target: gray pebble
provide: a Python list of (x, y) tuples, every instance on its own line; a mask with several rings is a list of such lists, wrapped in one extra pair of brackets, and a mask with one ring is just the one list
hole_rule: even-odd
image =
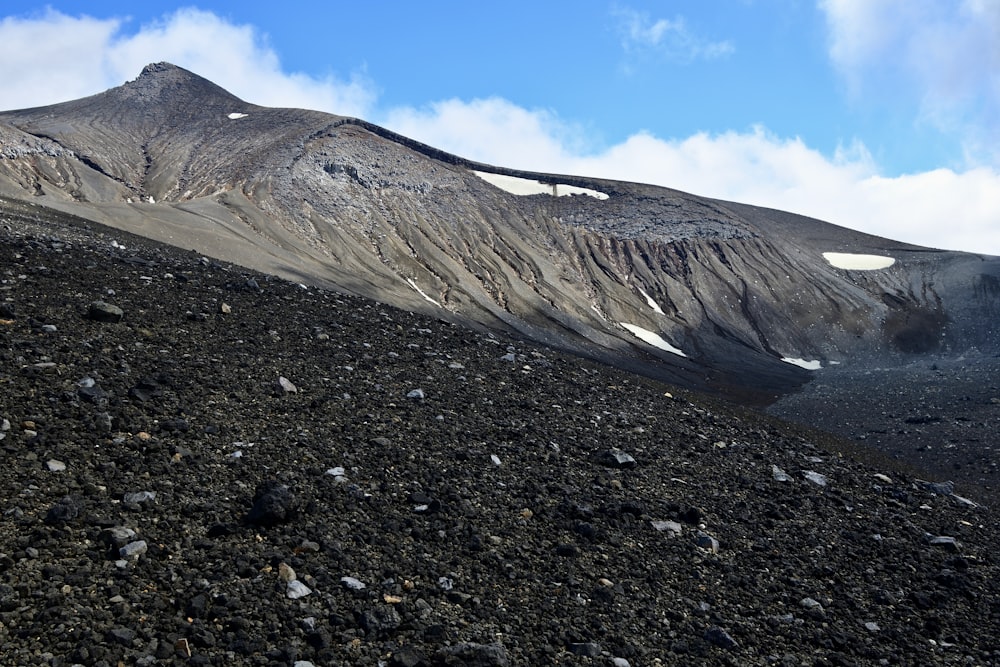
[(137, 560), (139, 557), (147, 552), (148, 548), (146, 541), (142, 540), (131, 542), (121, 547), (119, 551), (120, 556), (124, 559), (131, 560)]

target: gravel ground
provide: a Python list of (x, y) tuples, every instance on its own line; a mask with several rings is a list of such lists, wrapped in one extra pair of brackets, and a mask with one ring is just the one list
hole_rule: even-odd
[(819, 372), (814, 380), (797, 393), (786, 396), (768, 409), (773, 414), (831, 432), (925, 470), (937, 478), (955, 481), (972, 497), (996, 506), (1000, 498), (1000, 359), (973, 351), (957, 356), (901, 357), (895, 365), (883, 360), (876, 364), (852, 367), (830, 367)]
[(1000, 571), (996, 514), (949, 485), (926, 483), (888, 463), (854, 460), (850, 448), (755, 413), (730, 410), (668, 387), (521, 342), (502, 340), (360, 299), (298, 286), (110, 231), (59, 220), (36, 224), (13, 215), (0, 234), (0, 493), (0, 664), (11, 665), (606, 665), (1000, 665)]

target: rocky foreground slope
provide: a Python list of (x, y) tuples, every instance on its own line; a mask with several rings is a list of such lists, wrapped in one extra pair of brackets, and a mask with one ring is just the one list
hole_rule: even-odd
[(873, 461), (858, 461), (834, 442), (753, 413), (739, 413), (603, 366), (358, 298), (286, 282), (66, 217), (39, 220), (36, 211), (7, 202), (0, 234), (0, 477), (0, 664), (19, 665), (618, 665), (1000, 665), (1000, 546), (995, 511), (962, 498), (966, 491)]

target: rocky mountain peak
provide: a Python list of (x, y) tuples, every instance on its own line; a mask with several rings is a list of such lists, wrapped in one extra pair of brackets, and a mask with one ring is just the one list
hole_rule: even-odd
[(238, 98), (219, 86), (185, 69), (166, 62), (160, 62), (146, 65), (137, 78), (119, 87), (107, 91), (112, 97), (131, 103), (154, 103), (158, 106), (179, 107), (196, 104), (203, 108), (213, 108), (219, 106), (230, 107), (234, 104), (246, 104)]
[(139, 77), (155, 75), (161, 73), (168, 73), (185, 72), (191, 75), (196, 76), (191, 73), (171, 63), (162, 61), (158, 63), (151, 63), (145, 66), (141, 72)]

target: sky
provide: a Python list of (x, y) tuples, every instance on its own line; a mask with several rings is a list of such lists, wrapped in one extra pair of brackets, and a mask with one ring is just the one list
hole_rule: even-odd
[(248, 102), (270, 106), (309, 108), (362, 118), (466, 158), (512, 168), (652, 183), (698, 194), (796, 212), (877, 235), (926, 246), (1000, 255), (1000, 0), (509, 0), (503, 3), (471, 3), (466, 0), (276, 2), (209, 0), (188, 4), (159, 0), (132, 2), (54, 0), (50, 4), (5, 0), (0, 7), (0, 109), (19, 109), (85, 97), (135, 78), (147, 63), (167, 61), (204, 76)]

